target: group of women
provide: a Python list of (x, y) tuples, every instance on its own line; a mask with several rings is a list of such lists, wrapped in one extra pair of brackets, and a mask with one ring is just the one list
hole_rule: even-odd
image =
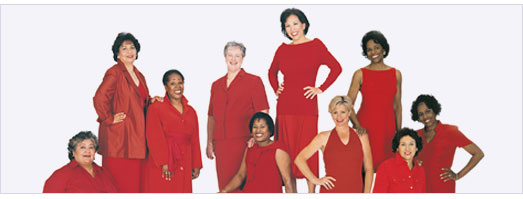
[[(342, 68), (320, 39), (307, 39), (306, 34), (310, 24), (302, 10), (291, 8), (283, 11), (280, 18), (282, 33), (293, 42), (281, 44), (276, 52), (268, 73), (270, 83), (278, 99), (275, 123), (268, 114), (269, 108), (264, 86), (260, 77), (246, 72), (241, 66), (247, 50), (242, 43), (228, 42), (223, 50), (228, 72), (212, 84), (208, 113), (206, 155), (210, 160), (215, 158), (219, 192), (263, 192), (282, 193), (282, 185), (287, 193), (297, 193), (296, 178), (307, 178), (308, 192), (314, 193), (317, 185), (321, 185), (320, 192), (356, 193), (383, 192), (455, 192), (455, 181), (465, 176), (484, 157), (481, 149), (461, 133), (456, 126), (441, 123), (436, 117), (442, 108), (432, 95), (420, 95), (411, 106), (412, 120), (421, 122), (425, 127), (417, 131), (402, 127), (401, 72), (385, 64), (383, 59), (389, 55), (389, 43), (379, 31), (369, 31), (362, 39), (363, 54), (371, 63), (355, 72), (347, 95), (333, 97), (328, 108), (335, 126), (332, 130), (318, 133), (318, 111), (317, 96), (325, 91), (340, 75)], [(120, 33), (113, 44), (113, 58), (117, 63), (107, 71), (94, 97), (94, 104), (100, 125), (99, 142), (91, 132), (80, 132), (71, 139), (68, 146), (70, 163), (55, 171), (44, 185), (44, 192), (161, 192), (192, 193), (192, 180), (198, 177), (202, 167), (197, 114), (184, 96), (184, 77), (179, 70), (168, 70), (163, 77), (165, 97), (150, 97), (144, 77), (134, 65), (140, 50), (139, 42), (131, 33)], [(462, 147), (473, 156), (467, 165), (456, 174), (451, 168), (456, 147)], [(329, 66), (330, 71), (325, 81), (318, 88), (315, 84), (318, 70), (321, 65)], [(326, 175), (320, 178), (318, 153), (322, 150)], [(356, 115), (353, 106), (359, 91), (362, 95), (362, 103)], [(102, 168), (93, 162), (95, 151), (102, 155)], [(279, 72), (283, 73), (283, 82), (278, 81)], [(373, 191), (372, 186), (375, 171), (377, 171)], [(349, 119), (353, 124), (353, 128), (349, 127)]]

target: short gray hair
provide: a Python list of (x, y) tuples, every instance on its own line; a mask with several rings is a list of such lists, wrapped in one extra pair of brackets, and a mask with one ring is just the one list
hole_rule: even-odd
[(239, 47), (242, 53), (242, 57), (245, 57), (246, 55), (246, 48), (243, 44), (243, 43), (238, 42), (234, 41), (230, 41), (229, 43), (228, 41), (224, 48), (224, 56), (226, 56), (226, 54), (229, 48), (234, 47)]
[(341, 105), (343, 105), (350, 111), (352, 105), (352, 101), (348, 96), (344, 96), (340, 95), (334, 97), (329, 104), (328, 110), (330, 114), (331, 113), (332, 113), (336, 107), (336, 106)]
[(78, 143), (79, 143), (87, 139), (90, 139), (93, 143), (95, 147), (95, 152), (97, 151), (99, 146), (98, 147), (97, 138), (91, 131), (81, 131), (70, 139), (68, 145), (68, 156), (70, 160), (73, 160), (74, 158), (73, 151), (75, 151)]

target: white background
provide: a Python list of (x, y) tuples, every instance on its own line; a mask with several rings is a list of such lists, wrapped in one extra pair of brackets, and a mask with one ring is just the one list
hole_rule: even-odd
[[(200, 123), (200, 138), (204, 167), (199, 178), (193, 181), (194, 193), (213, 193), (218, 191), (214, 162), (205, 158), (207, 110), (211, 83), (227, 72), (222, 50), (226, 42), (232, 40), (242, 42), (248, 47), (243, 69), (261, 77), (264, 83), (271, 109), (270, 114), (275, 117), (276, 100), (268, 81), (267, 72), (276, 49), (283, 42), (289, 42), (280, 31), (279, 15), (287, 7), (297, 7), (304, 11), (311, 24), (307, 37), (321, 39), (343, 67), (343, 72), (335, 82), (319, 99), (319, 130), (324, 131), (334, 127), (326, 108), (332, 96), (346, 94), (354, 71), (370, 62), (361, 55), (360, 39), (367, 31), (376, 29), (382, 31), (388, 39), (391, 49), (385, 63), (399, 69), (403, 75), (403, 126), (419, 129), (422, 125), (410, 119), (410, 105), (419, 94), (432, 94), (442, 103), (442, 111), (439, 117), (443, 122), (458, 125), (461, 131), (485, 152), (485, 158), (465, 177), (457, 182), (457, 193), (522, 193), (522, 7), (518, 5), (318, 5), (52, 5), (1, 5), (1, 83), (1, 170), (0, 192), (5, 193), (40, 193), (46, 180), (52, 172), (68, 162), (66, 150), (68, 139), (81, 130), (90, 130), (97, 133), (98, 125), (91, 100), (107, 69), (115, 63), (112, 58), (111, 46), (118, 33), (123, 31), (133, 33), (142, 45), (136, 65), (145, 76), (152, 96), (164, 96), (164, 90), (161, 80), (163, 73), (171, 68), (179, 69), (186, 78), (185, 95), (198, 114)], [(459, 171), (471, 157), (462, 149), (458, 149), (452, 170)], [(322, 67), (318, 76), (318, 87), (328, 74), (328, 67)], [(307, 190), (304, 181), (300, 180), (297, 189), (302, 193)], [(101, 165), (101, 156), (97, 156), (95, 161)], [(356, 108), (361, 103), (359, 94)]]

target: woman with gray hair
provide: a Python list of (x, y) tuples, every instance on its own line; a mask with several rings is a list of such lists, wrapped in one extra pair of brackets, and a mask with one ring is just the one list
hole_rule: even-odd
[(206, 154), (209, 159), (213, 159), (216, 155), (216, 167), (219, 187), (219, 191), (223, 189), (236, 173), (240, 167), (243, 155), (248, 141), (251, 137), (248, 125), (252, 115), (257, 112), (263, 112), (268, 113), (269, 107), (263, 83), (260, 77), (246, 72), (242, 67), (243, 60), (246, 54), (246, 48), (242, 43), (231, 41), (226, 44), (224, 50), (224, 55), (227, 68), (227, 74), (212, 83), (208, 113), (207, 138), (207, 145)]
[(83, 131), (70, 138), (68, 146), (68, 156), (70, 160), (68, 164), (57, 170), (46, 180), (43, 191), (45, 193), (111, 193), (118, 192), (115, 181), (109, 171), (104, 169), (93, 162), (95, 154), (98, 148), (98, 144), (96, 136), (89, 131)]

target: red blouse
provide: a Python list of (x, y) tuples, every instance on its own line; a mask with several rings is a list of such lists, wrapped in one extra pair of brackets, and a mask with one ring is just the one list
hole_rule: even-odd
[(282, 178), (278, 167), (276, 161), (276, 153), (277, 149), (280, 149), (286, 151), (283, 144), (280, 142), (275, 142), (272, 144), (267, 146), (261, 147), (256, 144), (252, 147), (247, 150), (245, 161), (247, 168), (246, 181), (243, 190), (244, 193), (282, 193)]
[(68, 164), (57, 170), (47, 179), (44, 185), (43, 193), (113, 193), (118, 192), (115, 181), (109, 171), (104, 169), (93, 162), (93, 169), (95, 177), (94, 178), (82, 167), (74, 160), (71, 160)]
[(424, 166), (426, 170), (426, 191), (429, 193), (455, 193), (455, 181), (451, 180), (444, 182), (439, 175), (445, 171), (441, 168), (451, 168), (452, 166), (454, 155), (457, 147), (463, 147), (473, 143), (455, 126), (444, 124), (439, 121), (435, 129), (436, 133), (430, 143), (427, 143), (424, 133), (424, 129), (420, 129), (417, 131), (420, 137), (422, 137), (424, 144), (423, 149), (419, 154), (419, 159), (423, 161)]
[(264, 86), (260, 77), (247, 73), (242, 69), (228, 87), (226, 83), (227, 79), (227, 75), (226, 75), (215, 81), (212, 85), (208, 113), (209, 116), (213, 116), (215, 121), (214, 132), (214, 139), (220, 139), (244, 137), (251, 137), (248, 125), (251, 118), (254, 113), (262, 110), (269, 109), (268, 103)]
[[(376, 177), (374, 186), (373, 193), (425, 193), (425, 172), (424, 167), (419, 164), (415, 163), (411, 171), (409, 168), (406, 161), (401, 157), (399, 153), (396, 153), (394, 158), (389, 159), (380, 164), (376, 173)], [(413, 161), (417, 162), (416, 160)]]
[(308, 86), (316, 87), (316, 79), (319, 67), (326, 64), (330, 71), (328, 77), (319, 88), (324, 91), (335, 81), (340, 74), (342, 70), (341, 66), (328, 50), (321, 40), (315, 38), (313, 41), (295, 45), (290, 45), (282, 43), (276, 52), (268, 74), (272, 89), (276, 92), (279, 86), (278, 77), (278, 72), (281, 71), (284, 76), (284, 90), (279, 96), (277, 106), (277, 115), (318, 115), (317, 97), (308, 100), (304, 96), (305, 91), (304, 88)]

